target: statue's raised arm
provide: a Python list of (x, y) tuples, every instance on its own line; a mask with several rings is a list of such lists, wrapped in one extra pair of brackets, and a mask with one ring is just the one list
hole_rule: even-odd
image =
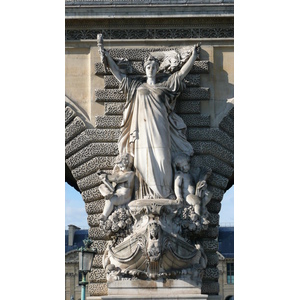
[(104, 65), (106, 70), (108, 66), (116, 79), (120, 82), (122, 81), (122, 80), (125, 76), (120, 70), (116, 63), (115, 62), (111, 57), (109, 53), (104, 49), (102, 33), (97, 35), (97, 41), (98, 49), (101, 59), (101, 61)]
[(195, 44), (197, 45), (194, 45), (191, 55), (187, 61), (178, 72), (177, 72), (180, 78), (180, 80), (183, 80), (191, 70), (196, 59), (199, 51), (200, 49), (200, 44)]

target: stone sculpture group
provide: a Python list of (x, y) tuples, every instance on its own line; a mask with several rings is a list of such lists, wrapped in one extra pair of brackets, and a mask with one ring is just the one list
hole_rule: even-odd
[[(118, 65), (104, 48), (101, 33), (98, 37), (99, 51), (103, 64), (109, 69), (120, 84), (120, 92), (126, 93), (127, 99), (124, 107), (120, 138), (118, 144), (119, 155), (116, 159), (114, 169), (110, 175), (98, 170), (101, 183), (98, 190), (105, 198), (105, 206), (100, 219), (100, 227), (110, 242), (103, 257), (103, 265), (106, 270), (108, 282), (122, 280), (183, 279), (193, 283), (196, 287), (201, 287), (201, 278), (207, 262), (206, 256), (201, 243), (203, 232), (208, 229), (209, 215), (206, 207), (213, 195), (208, 191), (206, 182), (211, 173), (209, 169), (191, 168), (190, 159), (193, 154), (193, 148), (186, 138), (186, 124), (174, 111), (177, 98), (185, 87), (183, 80), (190, 71), (199, 53), (200, 45), (196, 45), (191, 48), (184, 47), (179, 51), (153, 52), (144, 62), (146, 77), (128, 77), (120, 66), (126, 61), (123, 57)], [(165, 76), (158, 76), (160, 72)]]

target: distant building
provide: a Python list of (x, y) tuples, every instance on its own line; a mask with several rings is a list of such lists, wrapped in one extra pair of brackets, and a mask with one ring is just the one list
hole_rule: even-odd
[(81, 275), (79, 272), (79, 258), (78, 254), (77, 249), (84, 246), (83, 241), (85, 239), (88, 237), (88, 230), (82, 230), (74, 225), (69, 225), (69, 230), (65, 230), (65, 300), (81, 300), (81, 288), (79, 285), (79, 281), (81, 281)]
[[(77, 249), (83, 246), (83, 240), (88, 237), (88, 230), (82, 230), (74, 225), (69, 225), (69, 230), (65, 230), (65, 300), (81, 300), (81, 288), (79, 284), (81, 274), (79, 273), (78, 266), (79, 262)], [(219, 294), (221, 296), (221, 300), (234, 300), (234, 227), (219, 227), (219, 249), (218, 253), (219, 257), (219, 262), (218, 266), (219, 272), (219, 285), (220, 289)]]
[(219, 227), (219, 235), (218, 239), (219, 243), (219, 249), (218, 253), (219, 257), (219, 262), (218, 266), (219, 272), (219, 295), (222, 297), (221, 300), (234, 300), (234, 227)]

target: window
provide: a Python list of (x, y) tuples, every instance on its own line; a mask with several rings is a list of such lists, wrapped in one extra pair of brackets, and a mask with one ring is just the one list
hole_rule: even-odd
[(227, 263), (227, 283), (230, 284), (234, 284), (234, 263)]

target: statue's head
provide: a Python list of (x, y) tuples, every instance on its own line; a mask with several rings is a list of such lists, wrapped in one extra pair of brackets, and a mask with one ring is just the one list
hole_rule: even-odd
[(115, 163), (119, 165), (125, 169), (131, 169), (133, 164), (133, 159), (132, 155), (128, 154), (130, 153), (127, 153), (120, 155), (116, 157)]
[(151, 55), (149, 55), (144, 61), (143, 63), (144, 69), (146, 73), (147, 77), (154, 77), (156, 74), (159, 68), (159, 60), (153, 56)]
[(190, 156), (184, 153), (181, 153), (176, 156), (174, 160), (174, 165), (177, 170), (181, 171), (186, 173), (189, 172), (190, 168)]
[(159, 229), (160, 227), (158, 226), (160, 225), (155, 222), (151, 222), (151, 224), (150, 222), (148, 228), (150, 235), (150, 237), (153, 238), (157, 238), (158, 236)]

